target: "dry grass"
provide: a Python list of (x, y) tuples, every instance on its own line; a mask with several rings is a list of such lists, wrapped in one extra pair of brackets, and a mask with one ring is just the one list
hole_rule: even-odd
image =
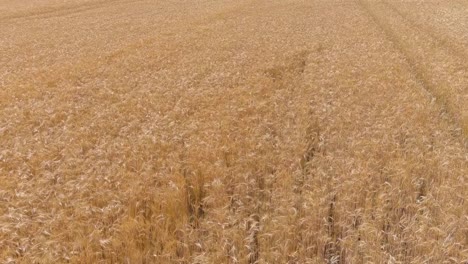
[(468, 118), (468, 36), (466, 0), (451, 1), (291, 0), (282, 1), (88, 0), (0, 1), (0, 248), (0, 263), (429, 263), (466, 263), (468, 259)]

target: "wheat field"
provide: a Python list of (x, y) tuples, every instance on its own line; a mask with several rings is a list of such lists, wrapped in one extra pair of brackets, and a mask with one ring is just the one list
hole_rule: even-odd
[(0, 0), (0, 263), (410, 263), (468, 263), (468, 0), (81, 0)]

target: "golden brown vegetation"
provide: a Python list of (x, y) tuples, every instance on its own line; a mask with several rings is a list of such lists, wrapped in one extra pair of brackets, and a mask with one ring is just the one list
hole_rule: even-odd
[(329, 0), (242, 1), (131, 0), (0, 0), (0, 263), (429, 263), (466, 263), (468, 259), (468, 13), (468, 1)]

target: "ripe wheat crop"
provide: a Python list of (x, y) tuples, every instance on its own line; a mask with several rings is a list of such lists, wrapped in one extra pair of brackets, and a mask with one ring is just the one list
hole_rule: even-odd
[(338, 0), (233, 1), (143, 0), (0, 0), (0, 263), (464, 263), (468, 261), (468, 1)]

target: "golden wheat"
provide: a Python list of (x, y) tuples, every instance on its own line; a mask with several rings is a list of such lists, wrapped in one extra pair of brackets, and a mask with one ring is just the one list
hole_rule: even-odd
[(237, 1), (135, 0), (0, 0), (0, 263), (426, 263), (466, 263), (468, 259), (468, 52), (468, 1), (334, 0)]

